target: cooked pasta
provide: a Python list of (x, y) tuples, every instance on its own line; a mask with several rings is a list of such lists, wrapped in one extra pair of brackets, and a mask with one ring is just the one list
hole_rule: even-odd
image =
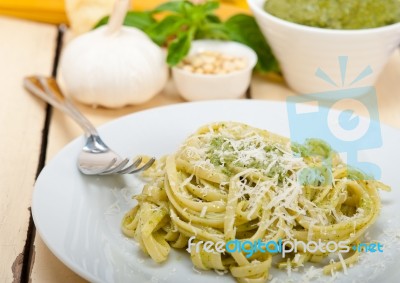
[[(181, 249), (187, 248), (189, 239), (194, 236), (201, 250), (191, 249), (191, 259), (196, 269), (228, 271), (240, 282), (267, 282), (273, 256), (282, 257), (280, 253), (256, 251), (249, 257), (243, 251), (207, 253), (203, 246), (207, 240), (215, 243), (236, 240), (255, 242), (259, 240), (264, 242), (284, 240), (327, 243), (344, 241), (350, 246), (357, 244), (365, 231), (376, 221), (380, 208), (378, 189), (390, 190), (388, 186), (368, 178), (360, 172), (345, 165), (334, 151), (325, 143), (319, 140), (310, 140), (302, 145), (291, 144), (287, 138), (243, 124), (231, 122), (223, 122), (205, 125), (187, 139), (176, 153), (160, 158), (143, 176), (149, 180), (140, 195), (134, 197), (139, 203), (123, 217), (122, 226), (124, 234), (138, 241), (142, 250), (158, 263), (167, 259), (171, 247)], [(329, 252), (303, 250), (301, 245), (296, 253), (289, 253), (277, 266), (281, 268), (295, 268), (307, 262), (323, 261)], [(339, 253), (340, 261), (327, 263), (323, 269), (326, 274), (342, 269), (357, 261), (358, 251), (349, 250), (344, 259)]]

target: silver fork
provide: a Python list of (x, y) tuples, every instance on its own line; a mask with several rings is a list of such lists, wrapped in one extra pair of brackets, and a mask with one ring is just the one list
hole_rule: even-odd
[(131, 163), (128, 158), (123, 158), (113, 151), (103, 142), (94, 126), (90, 122), (73, 104), (71, 100), (62, 93), (55, 79), (41, 76), (32, 76), (24, 78), (24, 87), (33, 94), (44, 100), (68, 115), (81, 126), (85, 133), (87, 140), (78, 158), (78, 168), (83, 174), (90, 175), (125, 174), (131, 174), (148, 169), (154, 162), (156, 158), (152, 158), (140, 167), (138, 167), (142, 162), (142, 158), (137, 159)]

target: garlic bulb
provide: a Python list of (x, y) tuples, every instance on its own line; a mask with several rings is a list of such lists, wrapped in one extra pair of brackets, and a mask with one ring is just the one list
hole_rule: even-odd
[[(117, 4), (108, 26), (104, 26), (80, 36), (67, 45), (60, 60), (61, 85), (66, 94), (83, 103), (108, 107), (121, 107), (128, 104), (137, 104), (145, 102), (162, 90), (168, 78), (168, 70), (165, 60), (165, 53), (155, 44), (150, 40), (146, 34), (136, 28), (120, 27), (127, 8), (126, 0), (118, 0)], [(115, 13), (119, 14), (116, 20)]]

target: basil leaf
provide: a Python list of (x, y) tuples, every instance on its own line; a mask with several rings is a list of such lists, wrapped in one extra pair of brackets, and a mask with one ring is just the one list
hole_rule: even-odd
[(146, 30), (148, 28), (152, 25), (156, 23), (156, 20), (155, 20), (150, 12), (143, 12), (129, 11), (126, 16), (124, 20), (124, 25), (128, 26), (132, 26), (138, 28), (142, 30)]
[(206, 38), (215, 39), (225, 40), (229, 40), (229, 34), (224, 24), (220, 23), (214, 23), (206, 22), (200, 27), (198, 29), (195, 36), (196, 39)]
[(216, 15), (212, 14), (208, 14), (205, 19), (206, 19), (207, 22), (214, 23), (221, 23), (221, 19)]
[(169, 15), (159, 22), (153, 25), (148, 29), (146, 31), (147, 33), (153, 41), (159, 45), (164, 45), (170, 36), (177, 33), (187, 21), (186, 19), (179, 15)]
[(168, 48), (167, 62), (170, 66), (174, 66), (180, 62), (183, 58), (185, 58), (189, 51), (190, 50), (191, 42), (194, 38), (195, 28), (191, 28), (191, 30), (179, 34), (177, 38), (173, 41), (171, 43)]
[(167, 11), (172, 12), (178, 13), (182, 12), (182, 9), (183, 1), (171, 1), (162, 4), (156, 7), (152, 12), (155, 13)]
[(199, 5), (195, 5), (191, 2), (187, 1), (182, 1), (181, 12), (182, 15), (187, 18), (191, 18), (194, 14), (197, 14), (196, 10), (198, 6)]
[[(195, 5), (191, 4), (185, 8), (185, 16), (190, 19), (191, 19), (192, 23), (198, 26), (200, 26), (202, 22), (206, 19), (207, 15), (211, 14), (213, 10), (217, 9), (219, 6), (219, 2), (213, 1), (208, 1), (203, 4)], [(192, 3), (186, 1), (183, 3)]]
[(271, 49), (263, 35), (254, 18), (248, 15), (243, 14), (239, 14), (231, 17), (225, 22), (225, 26), (228, 32), (231, 39), (232, 40), (242, 43), (248, 46), (253, 49), (256, 53), (258, 57), (258, 61), (256, 67), (257, 70), (261, 72), (279, 72), (280, 70), (278, 61), (275, 58)]
[[(153, 18), (152, 13), (148, 12), (129, 11), (126, 16), (123, 24), (127, 26), (135, 27), (142, 30), (145, 30), (151, 26), (156, 23), (156, 20)], [(108, 23), (109, 19), (109, 15), (101, 19), (93, 28), (97, 28)]]
[(207, 14), (217, 9), (220, 5), (221, 4), (217, 1), (208, 1), (203, 4), (201, 5), (198, 5), (202, 8), (203, 12)]

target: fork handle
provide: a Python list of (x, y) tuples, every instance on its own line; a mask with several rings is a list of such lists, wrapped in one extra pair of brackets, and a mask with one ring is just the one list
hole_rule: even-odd
[(94, 136), (98, 136), (98, 132), (91, 122), (79, 111), (69, 98), (64, 95), (61, 91), (55, 79), (51, 77), (49, 78), (41, 76), (33, 76), (24, 78), (24, 87), (33, 94), (42, 99), (63, 112), (67, 114), (75, 121), (79, 124), (84, 131), (87, 137)]

